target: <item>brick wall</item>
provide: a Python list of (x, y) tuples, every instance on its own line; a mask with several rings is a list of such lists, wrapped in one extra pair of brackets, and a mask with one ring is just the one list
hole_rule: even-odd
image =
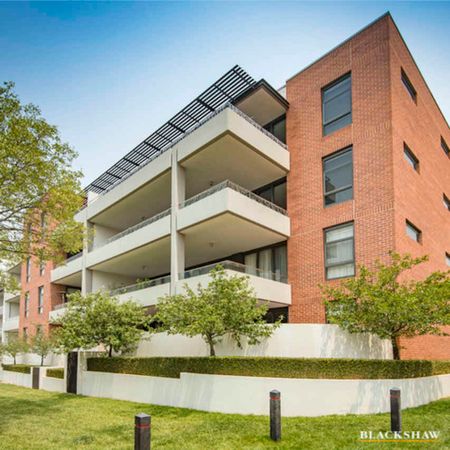
[[(61, 292), (64, 291), (64, 287), (50, 283), (50, 273), (53, 266), (52, 262), (46, 263), (43, 275), (40, 275), (39, 264), (34, 257), (32, 258), (31, 269), (31, 276), (28, 283), (26, 279), (26, 264), (23, 262), (21, 273), (21, 282), (22, 286), (21, 291), (19, 324), (19, 334), (22, 335), (25, 327), (27, 331), (28, 336), (33, 336), (38, 326), (41, 326), (44, 333), (47, 333), (49, 328), (49, 313), (55, 305), (61, 303)], [(38, 288), (44, 285), (44, 293), (43, 312), (39, 315), (38, 308)], [(25, 295), (28, 291), (30, 300), (28, 316), (25, 318)]]
[[(384, 18), (360, 33), (287, 82), (287, 97), (290, 104), (287, 120), (287, 141), (291, 157), (291, 167), (288, 179), (288, 208), (292, 226), (291, 237), (288, 242), (289, 274), (293, 295), (289, 316), (291, 322), (324, 323), (325, 313), (319, 283), (325, 283), (323, 230), (328, 227), (354, 220), (355, 234), (355, 253), (357, 263), (369, 264), (377, 258), (385, 258), (388, 251), (394, 247), (394, 219), (393, 204), (394, 200), (389, 65), (389, 28), (388, 19)], [(354, 183), (354, 200), (324, 208), (322, 178), (322, 158), (350, 145), (353, 147)], [(321, 89), (325, 86), (348, 72), (352, 72), (352, 124), (327, 136), (322, 136)]]

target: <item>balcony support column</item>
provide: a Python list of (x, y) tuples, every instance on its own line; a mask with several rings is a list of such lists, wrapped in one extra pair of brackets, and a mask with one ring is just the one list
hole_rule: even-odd
[(82, 265), (81, 276), (81, 294), (85, 295), (92, 292), (92, 271), (87, 268), (87, 253), (92, 250), (93, 228), (93, 224), (86, 219), (85, 218), (84, 225), (86, 231), (86, 235), (84, 239), (83, 248), (82, 260), (81, 267)]
[(184, 237), (181, 233), (177, 231), (177, 221), (179, 206), (185, 199), (185, 170), (178, 162), (178, 149), (176, 146), (172, 152), (171, 166), (172, 170), (171, 171), (171, 273), (170, 294), (172, 295), (176, 294), (176, 287), (178, 282), (183, 276), (185, 269), (185, 242)]

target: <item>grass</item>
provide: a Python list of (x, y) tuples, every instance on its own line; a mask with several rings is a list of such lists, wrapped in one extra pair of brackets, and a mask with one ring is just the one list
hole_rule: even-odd
[(122, 401), (52, 393), (24, 388), (0, 383), (0, 446), (1, 450), (104, 449), (133, 449), (134, 416), (137, 412), (144, 412), (152, 415), (152, 449), (203, 449), (207, 450), (226, 449), (318, 449), (322, 450), (335, 449), (340, 450), (355, 449), (450, 449), (450, 440), (448, 435), (450, 411), (450, 399), (441, 400), (421, 407), (403, 411), (403, 430), (441, 430), (440, 441), (431, 444), (403, 443), (362, 443), (358, 441), (360, 430), (385, 431), (389, 429), (389, 414), (358, 416), (354, 415), (311, 418), (284, 418), (282, 424), (282, 441), (274, 444), (268, 437), (268, 418), (259, 416), (245, 416), (210, 413)]

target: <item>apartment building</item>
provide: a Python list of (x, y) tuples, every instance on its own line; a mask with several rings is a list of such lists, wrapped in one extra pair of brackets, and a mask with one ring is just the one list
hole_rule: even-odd
[[(246, 273), (258, 297), (270, 305), (269, 321), (281, 314), (290, 323), (326, 323), (326, 314), (319, 285), (354, 276), (359, 264), (371, 265), (376, 259), (387, 260), (389, 250), (416, 255), (428, 254), (431, 261), (415, 269), (409, 276), (423, 276), (432, 271), (447, 269), (450, 263), (450, 129), (390, 15), (386, 14), (289, 79), (279, 91), (263, 80), (256, 81), (237, 65), (88, 186), (88, 202), (76, 217), (95, 233), (80, 254), (69, 257), (65, 263), (23, 282), (21, 327), (27, 329), (35, 322), (44, 326), (48, 317), (55, 318), (64, 311), (64, 292), (76, 288), (85, 293), (107, 288), (122, 299), (132, 298), (152, 310), (161, 296), (183, 291), (185, 282), (192, 287), (208, 282), (210, 269), (220, 262), (229, 273)], [(403, 358), (450, 358), (449, 338), (427, 336), (407, 341)], [(39, 319), (39, 305), (44, 307)]]
[[(14, 339), (19, 335), (20, 323), (20, 301), (21, 295), (20, 291), (12, 293), (2, 289), (0, 292), (0, 339), (2, 343), (7, 343), (9, 339)], [(21, 289), (20, 279), (21, 269), (21, 265), (18, 264), (9, 269), (9, 274), (17, 280), (18, 289)]]

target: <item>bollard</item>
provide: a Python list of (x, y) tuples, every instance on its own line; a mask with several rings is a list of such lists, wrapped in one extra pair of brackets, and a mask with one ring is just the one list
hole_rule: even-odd
[(401, 432), (402, 427), (401, 420), (401, 392), (399, 388), (391, 388), (390, 391), (390, 399), (391, 421), (391, 431), (396, 432), (394, 431)]
[(144, 413), (139, 414), (135, 415), (135, 443), (134, 450), (149, 450), (151, 446), (151, 416)]
[(40, 380), (40, 367), (32, 367), (31, 371), (32, 375), (32, 388), (34, 389), (38, 389), (40, 388), (39, 384)]
[(270, 438), (275, 441), (279, 441), (281, 438), (281, 402), (280, 398), (281, 394), (278, 390), (271, 390), (270, 393)]

